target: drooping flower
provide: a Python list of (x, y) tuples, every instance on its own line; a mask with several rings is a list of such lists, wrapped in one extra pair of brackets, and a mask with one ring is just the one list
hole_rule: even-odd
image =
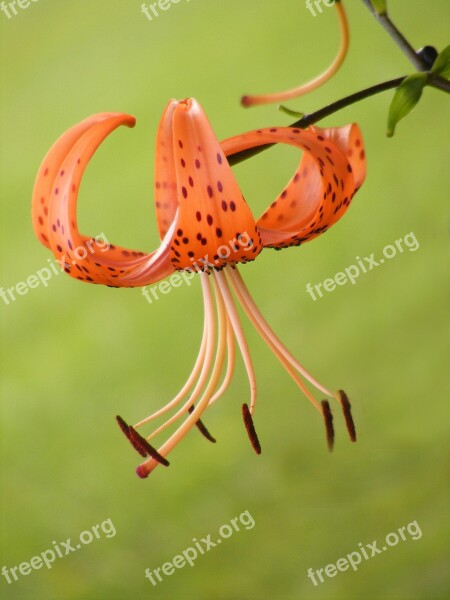
[[(81, 281), (116, 287), (144, 286), (159, 281), (175, 271), (191, 270), (198, 273), (203, 293), (204, 323), (200, 349), (191, 374), (179, 393), (166, 405), (132, 427), (118, 416), (118, 423), (137, 451), (147, 459), (136, 469), (139, 477), (145, 477), (159, 464), (168, 465), (167, 455), (195, 424), (209, 440), (214, 441), (201, 420), (204, 411), (224, 394), (234, 373), (236, 341), (248, 375), (251, 400), (242, 407), (244, 422), (252, 444), (258, 454), (261, 449), (253, 422), (256, 399), (256, 382), (251, 358), (237, 308), (237, 301), (261, 336), (302, 391), (324, 418), (329, 447), (333, 444), (332, 414), (328, 400), (317, 401), (307, 386), (305, 380), (328, 398), (335, 398), (342, 407), (351, 439), (356, 439), (348, 398), (342, 390), (334, 393), (314, 379), (286, 348), (272, 330), (255, 304), (238, 271), (237, 264), (253, 261), (265, 247), (279, 249), (301, 244), (322, 234), (344, 214), (365, 177), (365, 158), (361, 133), (357, 125), (326, 129), (269, 128), (250, 132), (219, 142), (199, 104), (193, 99), (169, 102), (160, 121), (157, 138), (154, 193), (157, 220), (161, 241), (160, 248), (149, 254), (112, 245), (107, 249), (92, 244), (92, 238), (79, 233), (76, 211), (78, 191), (86, 165), (104, 138), (120, 125), (134, 126), (134, 118), (126, 114), (106, 113), (94, 115), (68, 130), (51, 148), (38, 171), (33, 197), (33, 224), (38, 240), (51, 250), (69, 275)], [(292, 178), (277, 198), (256, 221), (240, 190), (226, 157), (243, 150), (271, 143), (286, 143), (303, 151), (303, 156)], [(136, 430), (178, 406), (173, 415), (146, 438)], [(167, 427), (185, 418), (164, 444), (157, 450), (148, 442)], [(90, 251), (74, 259), (74, 249), (88, 245)]]

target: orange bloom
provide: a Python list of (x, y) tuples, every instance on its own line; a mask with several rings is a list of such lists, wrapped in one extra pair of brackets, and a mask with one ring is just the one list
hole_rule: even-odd
[[(326, 129), (311, 127), (305, 130), (286, 127), (256, 130), (219, 142), (199, 104), (193, 99), (169, 102), (160, 122), (157, 138), (155, 174), (155, 207), (161, 241), (160, 248), (149, 254), (112, 245), (108, 249), (95, 247), (90, 236), (81, 235), (77, 227), (76, 205), (81, 179), (88, 162), (103, 139), (119, 125), (133, 126), (136, 120), (129, 115), (108, 113), (94, 115), (68, 130), (51, 148), (38, 171), (32, 202), (33, 224), (38, 239), (51, 250), (69, 275), (81, 281), (116, 287), (144, 286), (159, 281), (175, 271), (189, 270), (198, 272), (201, 281), (205, 312), (202, 341), (191, 375), (176, 397), (165, 406), (132, 427), (118, 416), (118, 423), (132, 444), (146, 460), (137, 468), (138, 476), (145, 477), (159, 464), (168, 465), (167, 455), (195, 424), (209, 440), (214, 441), (200, 419), (205, 410), (226, 391), (234, 370), (236, 341), (247, 371), (250, 387), (250, 403), (242, 406), (244, 422), (255, 451), (261, 450), (252, 419), (256, 401), (256, 384), (252, 362), (236, 305), (236, 299), (259, 333), (303, 392), (324, 417), (330, 449), (333, 442), (332, 417), (328, 400), (318, 402), (304, 383), (305, 379), (326, 396), (338, 400), (343, 409), (351, 440), (356, 438), (348, 400), (343, 391), (333, 393), (314, 379), (282, 344), (257, 308), (240, 275), (236, 265), (254, 260), (265, 247), (278, 249), (301, 244), (321, 234), (343, 216), (365, 177), (365, 159), (361, 134), (357, 125)], [(226, 157), (242, 150), (270, 143), (286, 143), (304, 151), (299, 167), (285, 189), (256, 221), (240, 190)], [(145, 439), (136, 430), (179, 405), (177, 412)], [(184, 421), (157, 451), (149, 442), (154, 436), (184, 416)], [(88, 245), (90, 250), (74, 260), (74, 249)]]

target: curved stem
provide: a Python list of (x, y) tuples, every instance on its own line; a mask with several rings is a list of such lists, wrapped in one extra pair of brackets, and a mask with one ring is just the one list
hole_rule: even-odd
[[(404, 76), (381, 83), (370, 87), (345, 97), (326, 106), (312, 113), (306, 115), (299, 120), (291, 124), (290, 127), (305, 128), (338, 111), (359, 101), (387, 90), (398, 87), (406, 77)], [(227, 158), (230, 165), (234, 165), (256, 155), (274, 145), (268, 144), (230, 154)]]
[(291, 127), (305, 128), (334, 113), (348, 106), (358, 102), (364, 99), (385, 91), (398, 87), (406, 77), (404, 76), (381, 83), (359, 91), (334, 102), (312, 113), (306, 115), (291, 125)]
[(428, 68), (426, 61), (419, 56), (411, 45), (393, 23), (387, 13), (379, 14), (376, 12), (370, 0), (362, 0), (382, 26), (414, 66), (421, 71), (426, 71)]

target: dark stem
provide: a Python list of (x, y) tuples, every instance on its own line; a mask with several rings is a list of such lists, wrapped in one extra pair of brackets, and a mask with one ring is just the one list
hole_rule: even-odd
[[(401, 77), (378, 84), (377, 84), (336, 101), (312, 113), (306, 115), (299, 120), (291, 124), (290, 127), (299, 128), (305, 128), (346, 107), (369, 97), (390, 89), (397, 88), (406, 77)], [(235, 165), (258, 154), (263, 151), (273, 146), (275, 144), (267, 144), (241, 151), (227, 156), (228, 161), (230, 165)]]
[(450, 93), (450, 81), (439, 76), (433, 75), (431, 72), (428, 77), (428, 85), (439, 89), (448, 93)]
[(421, 71), (426, 71), (428, 68), (428, 63), (419, 56), (411, 45), (397, 28), (386, 13), (382, 14), (378, 14), (375, 10), (370, 0), (362, 0), (382, 26), (416, 68)]

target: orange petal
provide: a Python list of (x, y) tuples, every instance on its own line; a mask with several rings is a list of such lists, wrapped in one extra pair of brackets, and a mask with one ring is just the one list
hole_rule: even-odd
[(357, 125), (349, 125), (345, 127), (323, 130), (317, 127), (311, 127), (306, 130), (291, 128), (276, 128), (260, 130), (225, 140), (221, 145), (227, 155), (252, 147), (273, 143), (286, 143), (297, 147), (305, 151), (296, 173), (282, 192), (257, 221), (257, 225), (265, 247), (283, 248), (292, 245), (297, 245), (320, 235), (341, 218), (348, 208), (355, 193), (365, 178), (365, 157), (361, 133)]
[(169, 255), (170, 234), (157, 251), (150, 254), (97, 243), (94, 239), (81, 235), (77, 227), (76, 210), (78, 191), (86, 165), (99, 145), (108, 134), (122, 124), (133, 126), (135, 121), (132, 116), (115, 113), (104, 113), (92, 117), (73, 127), (58, 140), (46, 156), (38, 173), (34, 190), (32, 207), (34, 227), (39, 240), (51, 249), (68, 274), (80, 280), (119, 287), (128, 287), (148, 284), (165, 277), (173, 271)]
[(43, 161), (39, 169), (35, 182), (32, 200), (32, 219), (34, 231), (40, 242), (48, 248), (50, 248), (49, 239), (49, 221), (48, 216), (51, 193), (54, 181), (67, 154), (73, 146), (80, 138), (91, 126), (104, 120), (108, 117), (108, 113), (103, 113), (94, 115), (84, 120), (67, 131), (55, 142)]
[(255, 258), (262, 249), (262, 243), (252, 214), (244, 199), (221, 147), (200, 105), (193, 98), (178, 102), (173, 113), (173, 155), (178, 201), (178, 215), (174, 239), (171, 248), (171, 257), (177, 269), (202, 267), (206, 261), (211, 265), (220, 267), (233, 262), (246, 262)]
[(173, 100), (168, 103), (161, 118), (158, 129), (156, 145), (155, 160), (155, 174), (154, 193), (156, 214), (158, 227), (161, 240), (165, 236), (170, 226), (174, 219), (178, 206), (175, 163), (174, 158), (172, 127), (173, 116), (177, 101)]
[(353, 171), (356, 189), (360, 188), (366, 177), (366, 165), (364, 145), (361, 131), (357, 124), (349, 124), (345, 126), (323, 129), (311, 125), (310, 130), (332, 141), (345, 153)]

